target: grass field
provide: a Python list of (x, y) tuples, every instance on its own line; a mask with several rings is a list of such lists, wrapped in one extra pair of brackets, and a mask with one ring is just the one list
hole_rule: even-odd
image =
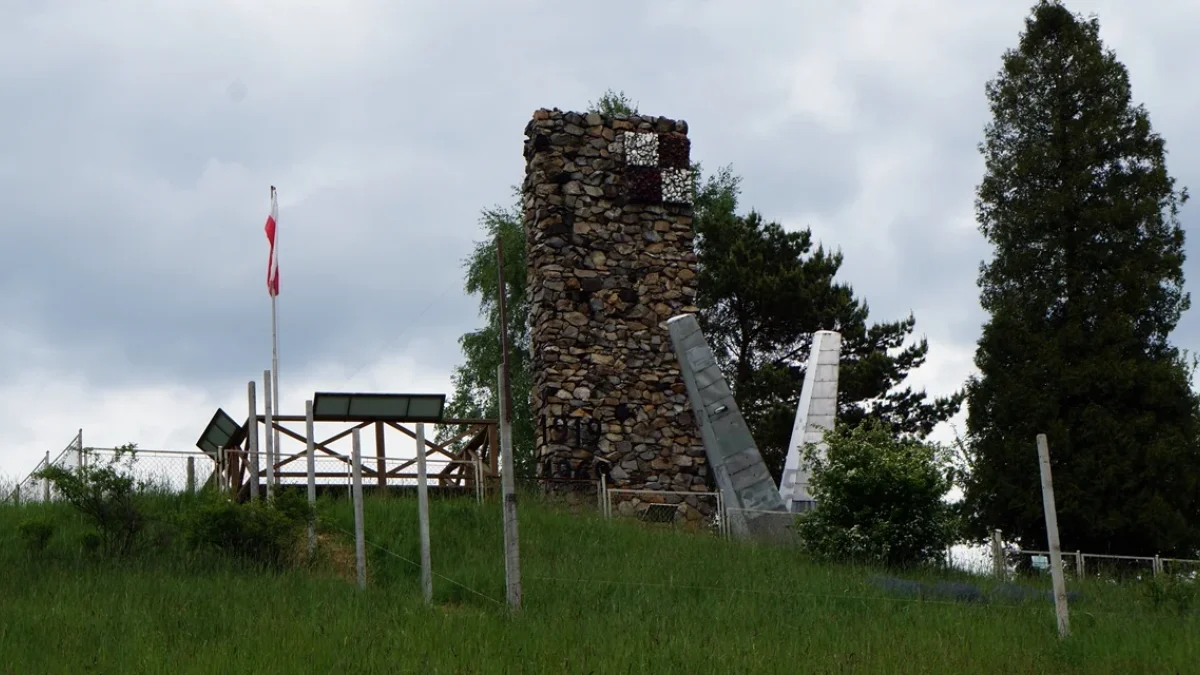
[[(968, 604), (897, 599), (865, 582), (870, 570), (813, 565), (792, 550), (730, 543), (705, 535), (650, 530), (637, 524), (567, 514), (526, 499), (521, 508), (524, 609), (514, 618), (505, 611), (500, 506), (462, 501), (434, 501), (431, 514), (436, 603), (428, 608), (420, 601), (418, 568), (402, 559), (418, 560), (416, 507), (412, 500), (375, 498), (365, 504), (370, 578), (365, 592), (353, 583), (352, 511), (343, 499), (321, 503), (326, 555), (311, 568), (269, 574), (222, 559), (187, 556), (171, 545), (168, 552), (123, 563), (99, 562), (77, 544), (84, 525), (66, 506), (0, 506), (0, 673), (1058, 673), (1200, 673), (1200, 620), (1154, 606), (1137, 586), (1073, 585), (1086, 596), (1072, 611), (1073, 637), (1057, 640), (1051, 604)], [(60, 525), (46, 550), (34, 556), (18, 540), (17, 524), (34, 513), (51, 514)]]

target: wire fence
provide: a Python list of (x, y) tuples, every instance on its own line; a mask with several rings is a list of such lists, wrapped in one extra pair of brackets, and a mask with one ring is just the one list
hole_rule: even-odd
[[(794, 530), (797, 513), (730, 507), (717, 492), (673, 491), (610, 487), (605, 479), (519, 478), (516, 485), (522, 494), (574, 510), (596, 512), (604, 517), (632, 519), (652, 526), (711, 532), (726, 539), (761, 533), (782, 544), (799, 542)], [(49, 465), (67, 469), (107, 465), (121, 452), (128, 453), (127, 471), (145, 488), (168, 493), (194, 492), (212, 482), (216, 465), (211, 457), (200, 451), (98, 448), (84, 447), (82, 430), (58, 454), (47, 453), (5, 498), (14, 502), (54, 501), (61, 497), (53, 485), (37, 475)], [(1200, 581), (1200, 559), (1099, 554), (1077, 551), (1062, 553), (1063, 572), (1071, 578), (1131, 580), (1163, 575)], [(426, 468), (430, 498), (470, 498), (478, 503), (500, 500), (500, 480), (479, 459), (455, 460), (436, 453), (427, 457)], [(1050, 552), (1009, 548), (1003, 550), (1000, 564), (991, 552), (968, 561), (951, 561), (952, 566), (976, 574), (1017, 578), (1050, 575)], [(364, 457), (362, 481), (366, 492), (416, 492), (418, 475), (416, 458)], [(320, 452), (314, 456), (314, 480), (323, 492), (344, 490), (349, 497), (352, 483), (351, 457)], [(304, 453), (282, 456), (276, 465), (277, 485), (295, 487), (307, 485), (307, 457)], [(267, 470), (264, 454), (260, 452), (260, 495), (264, 493)], [(230, 451), (244, 460), (246, 453)], [(242, 480), (252, 480), (247, 471)]]

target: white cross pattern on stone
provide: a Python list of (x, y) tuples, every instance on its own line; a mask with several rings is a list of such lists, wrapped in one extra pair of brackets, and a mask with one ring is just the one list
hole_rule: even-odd
[(691, 170), (686, 168), (666, 167), (661, 166), (659, 148), (661, 135), (650, 132), (634, 132), (626, 131), (622, 133), (625, 166), (652, 169), (657, 169), (656, 189), (651, 189), (658, 194), (651, 195), (647, 194), (642, 195), (647, 201), (680, 204), (692, 204), (692, 179)]

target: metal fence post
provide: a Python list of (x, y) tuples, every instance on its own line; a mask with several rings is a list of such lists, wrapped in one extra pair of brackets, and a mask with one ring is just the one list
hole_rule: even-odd
[[(48, 503), (50, 500), (50, 482), (48, 478), (44, 477), (42, 478), (43, 488), (43, 501)], [(46, 469), (50, 469), (50, 453), (47, 451), (45, 455), (44, 465)]]
[(194, 495), (196, 492), (195, 477), (195, 458), (191, 456), (187, 457), (186, 470), (186, 491), (188, 495)]

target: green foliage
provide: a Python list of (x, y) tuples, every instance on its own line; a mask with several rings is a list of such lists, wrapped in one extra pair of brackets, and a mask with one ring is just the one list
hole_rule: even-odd
[[(496, 239), (502, 240), (503, 245), (512, 403), (512, 433), (515, 468), (519, 476), (530, 476), (534, 470), (534, 423), (531, 405), (532, 379), (530, 353), (529, 315), (530, 305), (527, 290), (525, 232), (519, 204), (508, 208), (496, 207), (484, 211), (481, 222), (487, 238), (477, 242), (466, 263), (465, 291), (479, 298), (484, 327), (463, 335), (459, 340), (464, 356), (463, 364), (455, 368), (452, 378), (455, 391), (447, 407), (449, 417), (498, 419), (497, 372), (501, 362), (498, 296), (499, 282)], [(458, 433), (459, 429), (441, 428), (438, 437), (443, 440)]]
[(241, 504), (217, 497), (199, 505), (185, 520), (186, 540), (193, 549), (215, 551), (270, 568), (279, 569), (294, 561), (300, 538), (309, 517), (307, 504), (298, 507), (293, 497), (283, 497), (289, 493), (284, 490), (274, 502), (256, 501)]
[(1164, 140), (1152, 130), (1146, 108), (1132, 104), (1128, 72), (1099, 38), (1099, 21), (1075, 16), (1055, 1), (1036, 4), (1016, 47), (1004, 53), (1002, 71), (985, 88), (993, 116), (981, 147), (987, 170), (978, 189), (977, 214), (981, 231), (994, 247), (994, 256), (980, 269), (981, 305), (990, 315), (976, 349), (978, 376), (969, 383), (968, 441), (971, 470), (965, 485), (965, 507), (975, 538), (996, 527), (1026, 548), (1046, 548), (1035, 437), (1048, 434), (1063, 547), (1097, 552), (1188, 557), (1200, 551), (1200, 404), (1191, 389), (1189, 367), (1167, 340), (1190, 301), (1183, 289), (1184, 234), (1176, 214), (1187, 197), (1166, 171)]
[(94, 553), (100, 550), (103, 545), (103, 540), (99, 533), (90, 530), (83, 532), (80, 536), (81, 549), (89, 553)]
[(105, 464), (91, 464), (73, 469), (56, 466), (45, 467), (35, 475), (39, 478), (49, 480), (59, 495), (93, 524), (101, 541), (100, 549), (107, 555), (128, 555), (138, 546), (146, 524), (140, 493), (145, 486), (134, 478), (130, 471), (136, 458), (136, 444), (129, 444), (116, 449)]
[(887, 422), (895, 432), (923, 436), (960, 409), (963, 394), (928, 401), (925, 395), (900, 385), (910, 372), (924, 363), (928, 350), (926, 339), (904, 346), (916, 323), (913, 316), (891, 323), (868, 325), (868, 304), (854, 296), (851, 286), (834, 281), (843, 261), (841, 254), (815, 246), (810, 229), (791, 231), (753, 211), (743, 216), (737, 213), (740, 179), (725, 167), (702, 183), (697, 179), (694, 227), (699, 265), (699, 305), (701, 323), (764, 458), (776, 479), (781, 474), (814, 332), (834, 329), (842, 334), (842, 359), (839, 372), (838, 419), (854, 425), (870, 416)]
[(44, 517), (36, 517), (22, 521), (18, 528), (19, 534), (26, 550), (33, 554), (39, 554), (43, 552), (55, 532), (55, 524)]
[(829, 447), (824, 458), (810, 445), (806, 457), (813, 467), (812, 490), (818, 506), (799, 517), (797, 527), (806, 549), (816, 557), (833, 561), (847, 561), (890, 567), (908, 567), (940, 560), (955, 534), (952, 507), (944, 500), (951, 486), (945, 472), (945, 460), (942, 448), (911, 439), (898, 439), (887, 424), (869, 418), (857, 426), (841, 425), (825, 437)]
[(1153, 607), (1170, 609), (1180, 614), (1187, 614), (1197, 607), (1200, 599), (1200, 582), (1182, 579), (1175, 575), (1155, 576), (1148, 578), (1141, 582), (1142, 591)]
[[(236, 558), (187, 554), (111, 565), (48, 557), (32, 561), (15, 542), (16, 524), (38, 506), (0, 509), (0, 631), (0, 673), (82, 673), (351, 672), (488, 673), (508, 670), (535, 673), (779, 673), (1005, 673), (1009, 675), (1187, 673), (1195, 671), (1200, 618), (1153, 607), (1136, 586), (1082, 580), (1069, 582), (1085, 599), (1072, 607), (1073, 636), (1065, 642), (1057, 637), (1050, 600), (986, 605), (898, 598), (866, 581), (871, 572), (848, 566), (814, 564), (791, 547), (750, 545), (644, 527), (633, 522), (562, 513), (531, 500), (521, 500), (523, 610), (515, 618), (505, 609), (502, 520), (499, 499), (478, 506), (453, 499), (431, 500), (435, 605), (423, 604), (415, 552), (418, 529), (416, 499), (368, 498), (365, 505), (368, 541), (409, 560), (369, 547), (368, 587), (361, 593), (354, 586), (351, 505), (344, 497), (319, 502), (327, 542), (350, 556), (339, 568), (299, 567), (270, 573)], [(948, 578), (942, 571), (904, 574), (927, 583)], [(812, 618), (797, 638), (797, 606)], [(1044, 597), (1050, 584), (1037, 583)]]
[(637, 104), (627, 97), (624, 91), (616, 92), (608, 88), (598, 101), (588, 103), (588, 112), (596, 112), (604, 116), (623, 115), (638, 115)]

